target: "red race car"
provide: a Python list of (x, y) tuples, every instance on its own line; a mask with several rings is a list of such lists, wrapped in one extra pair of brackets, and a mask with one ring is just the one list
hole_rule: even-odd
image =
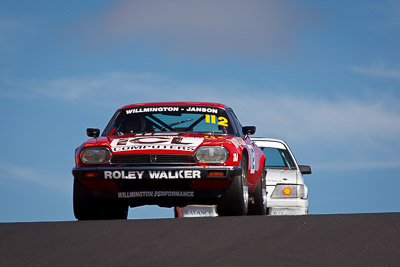
[(73, 170), (74, 182), (73, 204), (75, 217), (79, 220), (98, 219), (127, 219), (128, 207), (135, 207), (145, 205), (157, 205), (163, 207), (183, 207), (187, 205), (216, 205), (218, 214), (227, 215), (266, 214), (265, 155), (248, 136), (255, 133), (255, 126), (242, 126), (231, 108), (221, 104), (189, 102), (166, 102), (128, 105), (118, 109), (100, 136), (100, 129), (87, 128), (87, 136), (92, 137), (75, 150), (75, 160), (76, 166)]

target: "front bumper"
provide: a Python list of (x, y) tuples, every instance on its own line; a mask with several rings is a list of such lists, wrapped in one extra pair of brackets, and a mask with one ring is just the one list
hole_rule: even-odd
[(267, 199), (268, 216), (269, 215), (303, 215), (308, 214), (308, 199), (301, 199), (296, 198), (292, 199)]
[[(271, 193), (275, 190), (275, 186), (267, 185), (267, 203), (268, 215), (303, 215), (308, 214), (308, 198), (271, 198)], [(307, 192), (308, 195), (308, 189)]]
[(240, 176), (242, 171), (241, 166), (177, 166), (169, 167), (163, 166), (155, 167), (151, 166), (125, 167), (111, 167), (77, 167), (72, 170), (73, 176), (77, 180), (90, 192), (91, 198), (105, 199), (112, 198), (127, 202), (132, 206), (148, 205), (171, 206), (183, 206), (189, 204), (215, 204), (219, 198), (230, 185), (235, 177)]

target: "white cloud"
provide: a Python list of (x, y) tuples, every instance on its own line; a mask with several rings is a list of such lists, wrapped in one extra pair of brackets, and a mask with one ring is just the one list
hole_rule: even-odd
[(257, 126), (257, 136), (275, 137), (283, 139), (307, 152), (309, 157), (323, 165), (325, 161), (340, 161), (336, 164), (346, 164), (351, 161), (353, 166), (362, 166), (366, 162), (375, 161), (375, 166), (383, 166), (388, 162), (400, 161), (400, 157), (395, 151), (400, 148), (400, 100), (396, 98), (388, 99), (381, 96), (371, 100), (349, 99), (330, 100), (321, 98), (303, 97), (273, 93), (278, 91), (273, 88), (267, 92), (245, 84), (229, 83), (224, 84), (200, 83), (177, 81), (168, 77), (147, 73), (121, 73), (115, 72), (96, 77), (88, 77), (80, 79), (62, 79), (53, 81), (44, 86), (37, 86), (36, 92), (39, 97), (50, 97), (77, 103), (84, 103), (89, 108), (106, 106), (115, 109), (127, 104), (146, 102), (171, 101), (199, 101), (224, 103), (233, 107), (243, 124)]
[(363, 3), (362, 8), (367, 9), (367, 11), (370, 15), (366, 23), (370, 28), (380, 32), (388, 30), (391, 31), (400, 29), (400, 5), (399, 1), (395, 0), (385, 0), (383, 1), (367, 3)]
[(22, 181), (27, 182), (30, 184), (34, 184), (61, 192), (66, 193), (71, 193), (72, 189), (72, 184), (70, 178), (62, 180), (60, 177), (60, 173), (54, 173), (52, 174), (44, 173), (35, 169), (30, 168), (6, 162), (0, 162), (0, 174), (1, 179), (13, 179)]
[(16, 18), (11, 16), (7, 16), (1, 15), (0, 20), (0, 52), (7, 53), (11, 51), (15, 51), (28, 42), (30, 42), (26, 40), (37, 32), (36, 21), (29, 21), (25, 18)]
[(352, 99), (339, 101), (330, 101), (322, 99), (308, 99), (293, 97), (274, 95), (269, 95), (268, 100), (264, 102), (264, 107), (265, 113), (263, 117), (256, 113), (260, 121), (262, 117), (281, 131), (295, 139), (299, 131), (308, 136), (313, 137), (319, 136), (319, 139), (332, 138), (343, 140), (350, 137), (361, 138), (366, 135), (383, 138), (389, 135), (394, 136), (400, 133), (400, 114), (393, 112), (377, 100), (376, 102), (361, 102)]
[(150, 101), (149, 99), (166, 94), (166, 90), (173, 92), (184, 90), (179, 85), (175, 86), (175, 82), (159, 75), (148, 73), (134, 73), (112, 72), (93, 77), (73, 78), (66, 78), (50, 81), (47, 85), (35, 86), (34, 92), (50, 97), (54, 97), (69, 101), (81, 100), (85, 101), (90, 99), (95, 102), (112, 99), (115, 101), (122, 100), (126, 101), (127, 97), (137, 102), (138, 98)]
[[(249, 105), (243, 105), (239, 111), (248, 121), (252, 120), (258, 127), (258, 135), (274, 137), (284, 139), (297, 148), (296, 155), (302, 155), (302, 161), (309, 162), (317, 168), (333, 168), (340, 167), (344, 169), (399, 168), (400, 156), (397, 152), (400, 148), (400, 114), (397, 108), (393, 108), (390, 104), (379, 99), (368, 101), (362, 101), (351, 99), (336, 101), (331, 101), (323, 99), (300, 98), (295, 96), (289, 96), (270, 95), (263, 101), (256, 101)], [(393, 105), (400, 106), (400, 100), (393, 101)]]
[(299, 131), (306, 136), (334, 137), (341, 140), (349, 137), (362, 138), (367, 135), (382, 138), (389, 136), (400, 136), (400, 119), (399, 100), (393, 99), (378, 98), (368, 101), (363, 101), (352, 99), (332, 100), (313, 98), (305, 98), (262, 91), (257, 88), (252, 88), (245, 84), (237, 84), (233, 83), (219, 84), (196, 83), (177, 81), (168, 77), (147, 73), (129, 73), (113, 72), (97, 77), (88, 77), (80, 79), (62, 79), (49, 82), (48, 85), (38, 87), (34, 90), (42, 95), (69, 100), (88, 102), (89, 100), (92, 105), (108, 103), (115, 106), (133, 103), (163, 101), (192, 101), (221, 102), (230, 105), (250, 121), (266, 124), (265, 128), (295, 139)]
[(380, 78), (387, 78), (400, 79), (400, 69), (391, 69), (381, 64), (377, 65), (368, 67), (352, 67), (349, 69), (357, 73), (369, 76)]
[(2, 50), (7, 48), (7, 50), (10, 46), (9, 41), (10, 43), (10, 35), (12, 35), (17, 31), (20, 29), (20, 25), (15, 21), (7, 18), (1, 17), (0, 18), (0, 49)]
[(400, 161), (398, 160), (391, 160), (389, 161), (366, 161), (360, 162), (346, 161), (318, 163), (313, 165), (312, 167), (313, 169), (322, 170), (330, 170), (335, 169), (343, 171), (361, 170), (378, 169), (400, 169)]
[(276, 54), (278, 50), (292, 46), (297, 40), (305, 26), (315, 22), (315, 14), (305, 8), (305, 3), (299, 4), (292, 1), (234, 0), (172, 0), (166, 1), (160, 0), (134, 1), (118, 0), (101, 13), (79, 22), (79, 26), (73, 25), (74, 31), (78, 28), (83, 29), (83, 35), (95, 42), (97, 47), (103, 42), (121, 42), (131, 41), (143, 44), (166, 48), (176, 54), (190, 54), (194, 56), (216, 56), (233, 53), (238, 53), (247, 55)]

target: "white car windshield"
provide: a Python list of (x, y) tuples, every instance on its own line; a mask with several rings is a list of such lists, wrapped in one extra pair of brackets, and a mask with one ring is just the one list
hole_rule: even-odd
[(288, 151), (284, 149), (266, 147), (262, 147), (263, 153), (265, 154), (266, 158), (266, 168), (279, 169), (296, 169), (296, 166), (293, 159)]

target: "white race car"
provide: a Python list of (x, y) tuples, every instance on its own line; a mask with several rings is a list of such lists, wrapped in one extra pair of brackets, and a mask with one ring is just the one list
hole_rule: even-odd
[[(307, 165), (298, 165), (292, 152), (287, 144), (283, 140), (268, 138), (259, 138), (255, 137), (250, 139), (262, 150), (266, 157), (266, 164), (265, 168), (267, 173), (266, 177), (267, 197), (267, 215), (301, 215), (308, 214), (308, 188), (304, 183), (303, 174), (311, 174), (311, 167)], [(213, 217), (218, 216), (216, 210), (216, 206), (198, 205), (189, 205), (185, 207), (174, 209), (176, 218), (187, 217)]]
[(304, 183), (303, 174), (311, 174), (311, 167), (307, 165), (298, 165), (288, 145), (282, 140), (267, 138), (251, 138), (263, 151), (266, 156), (266, 166), (267, 174), (266, 178), (267, 190), (267, 211), (269, 215), (299, 215), (308, 214), (308, 188)]

